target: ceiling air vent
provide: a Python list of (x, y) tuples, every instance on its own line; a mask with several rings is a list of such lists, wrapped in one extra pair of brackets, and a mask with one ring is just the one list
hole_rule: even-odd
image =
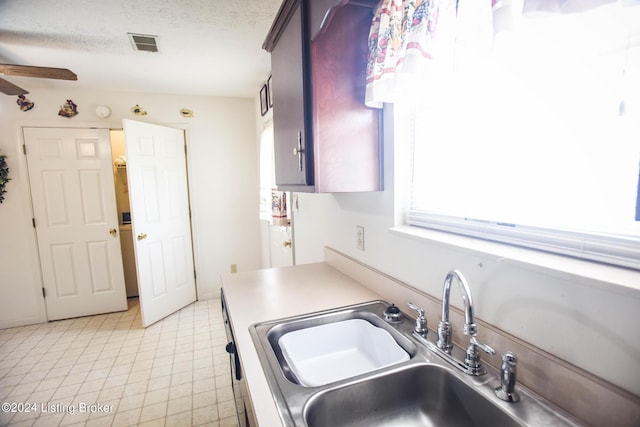
[(153, 35), (138, 34), (132, 33), (127, 33), (130, 39), (135, 50), (139, 51), (154, 52), (158, 52), (157, 40), (157, 36)]

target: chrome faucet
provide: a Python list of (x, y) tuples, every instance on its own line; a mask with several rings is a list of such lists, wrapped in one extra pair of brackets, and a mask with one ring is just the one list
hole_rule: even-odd
[(464, 310), (465, 322), (463, 328), (464, 334), (470, 336), (470, 342), (467, 348), (464, 363), (464, 369), (466, 373), (473, 375), (483, 375), (485, 371), (480, 362), (479, 349), (489, 354), (495, 354), (495, 350), (489, 346), (478, 342), (476, 338), (477, 328), (474, 317), (474, 307), (470, 289), (466, 280), (460, 271), (456, 270), (452, 270), (446, 276), (443, 287), (442, 306), (442, 314), (437, 330), (437, 347), (445, 353), (451, 356), (452, 348), (452, 329), (449, 319), (450, 296), (451, 284), (454, 278), (457, 280), (461, 292), (464, 305)]
[(452, 328), (449, 319), (450, 296), (451, 284), (455, 277), (458, 281), (462, 295), (464, 306), (465, 318), (464, 331), (465, 335), (475, 336), (476, 332), (476, 325), (474, 321), (474, 308), (470, 290), (466, 280), (460, 271), (456, 270), (452, 270), (446, 276), (443, 287), (442, 302), (442, 310), (441, 319), (438, 325), (438, 335), (437, 346), (446, 353), (451, 354), (452, 348)]

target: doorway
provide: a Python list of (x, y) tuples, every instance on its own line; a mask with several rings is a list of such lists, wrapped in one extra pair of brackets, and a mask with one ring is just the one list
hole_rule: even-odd
[(260, 210), (261, 242), (263, 257), (263, 268), (283, 267), (295, 265), (294, 248), (295, 242), (293, 234), (293, 212), (289, 203), (291, 193), (278, 191), (275, 181), (274, 138), (272, 120), (264, 124), (260, 139)]
[(119, 232), (123, 265), (126, 294), (127, 298), (138, 297), (138, 292), (137, 271), (134, 248), (131, 219), (131, 214), (128, 183), (127, 176), (126, 151), (125, 138), (123, 129), (110, 129), (111, 155), (113, 166), (113, 170), (116, 205), (118, 217)]
[[(114, 164), (109, 130), (103, 129), (53, 128), (24, 128), (24, 137), (43, 284), (43, 292), (48, 320), (53, 320), (127, 310), (121, 240), (133, 244), (134, 256), (127, 255), (127, 262), (132, 262), (136, 277), (143, 327), (148, 326), (196, 300), (186, 166), (186, 144), (183, 130), (127, 120), (123, 120), (126, 150), (125, 169)], [(122, 198), (122, 210), (117, 209), (114, 178), (126, 187), (127, 202)], [(129, 238), (120, 236), (120, 225), (127, 225), (126, 211), (138, 213), (131, 216), (131, 234)]]

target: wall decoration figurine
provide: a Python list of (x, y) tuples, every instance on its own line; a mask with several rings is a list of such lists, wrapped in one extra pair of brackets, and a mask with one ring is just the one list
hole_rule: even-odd
[(11, 180), (8, 176), (9, 174), (9, 170), (8, 166), (6, 162), (6, 155), (0, 155), (0, 205), (4, 200), (4, 195), (6, 192), (5, 185)]
[(58, 115), (63, 117), (70, 118), (74, 117), (79, 113), (77, 107), (77, 106), (71, 99), (67, 99), (65, 104), (61, 106)]
[(147, 111), (143, 108), (137, 104), (135, 106), (131, 108), (131, 110), (134, 114), (139, 116), (143, 116), (147, 115)]
[(33, 102), (28, 99), (23, 95), (19, 95), (17, 100), (16, 102), (19, 107), (21, 111), (26, 112), (32, 109), (35, 105)]

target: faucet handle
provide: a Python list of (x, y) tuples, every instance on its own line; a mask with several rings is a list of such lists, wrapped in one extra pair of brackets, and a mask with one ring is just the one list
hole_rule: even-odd
[(419, 316), (424, 316), (425, 311), (422, 308), (411, 302), (408, 302), (407, 305), (409, 308), (418, 312)]
[(486, 344), (481, 343), (477, 340), (475, 336), (472, 336), (470, 340), (470, 345), (477, 346), (475, 347), (479, 348), (486, 353), (490, 355), (495, 355), (496, 353), (494, 349), (490, 346)]
[(472, 336), (470, 340), (469, 346), (467, 347), (465, 359), (464, 363), (466, 370), (466, 372), (472, 375), (482, 375), (487, 372), (482, 366), (480, 359), (480, 355), (478, 349), (483, 351), (488, 354), (493, 355), (495, 354), (495, 350), (488, 345), (478, 342), (475, 336)]
[(408, 302), (407, 305), (410, 309), (417, 311), (418, 315), (416, 319), (416, 322), (414, 330), (416, 333), (422, 336), (426, 336), (428, 331), (427, 326), (427, 320), (425, 316), (425, 312), (424, 309), (418, 306), (411, 302)]

